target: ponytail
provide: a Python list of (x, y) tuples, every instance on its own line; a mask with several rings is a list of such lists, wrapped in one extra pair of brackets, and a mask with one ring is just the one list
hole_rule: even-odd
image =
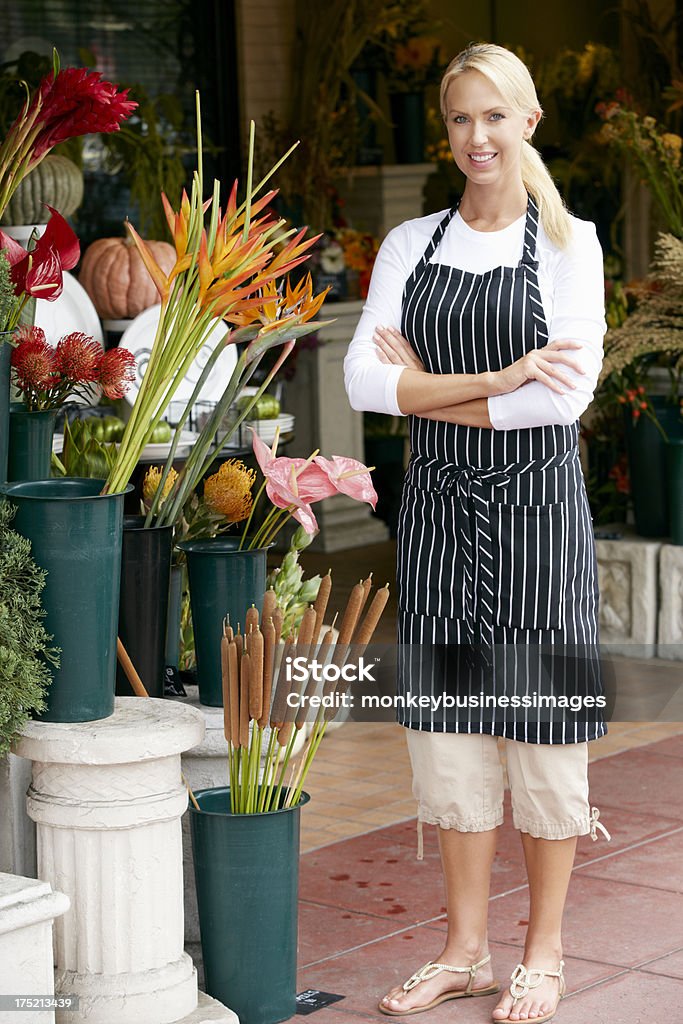
[[(495, 86), (511, 107), (526, 116), (535, 111), (541, 110), (533, 81), (526, 65), (511, 51), (494, 44), (479, 43), (470, 45), (453, 59), (448, 66), (441, 81), (440, 94), (442, 116), (446, 117), (446, 93), (451, 82), (462, 73), (471, 70), (479, 71)], [(523, 184), (538, 206), (540, 220), (548, 239), (560, 249), (566, 248), (572, 237), (572, 226), (570, 216), (546, 166), (537, 150), (528, 141), (523, 141), (521, 153), (521, 168)]]
[(539, 211), (539, 217), (547, 238), (560, 249), (565, 249), (571, 241), (572, 229), (570, 217), (563, 200), (546, 166), (539, 153), (527, 140), (522, 143), (521, 160), (522, 178), (525, 188), (535, 201)]

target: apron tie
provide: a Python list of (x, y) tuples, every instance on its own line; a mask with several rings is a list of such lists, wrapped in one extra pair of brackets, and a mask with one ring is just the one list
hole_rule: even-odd
[(494, 560), (488, 497), (486, 487), (508, 487), (511, 478), (505, 470), (493, 469), (479, 469), (467, 466), (446, 467), (440, 475), (438, 488), (441, 492), (456, 497), (456, 527), (464, 558), (464, 569), (467, 582), (465, 593), (465, 618), (472, 641), (483, 645), (485, 650), (493, 645)]

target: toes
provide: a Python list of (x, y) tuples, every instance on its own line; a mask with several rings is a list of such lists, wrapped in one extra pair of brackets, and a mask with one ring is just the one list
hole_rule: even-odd
[(535, 1002), (531, 1004), (528, 1013), (530, 1020), (541, 1015), (540, 1005)]
[(512, 998), (507, 994), (501, 1001), (497, 1007), (493, 1011), (493, 1019), (495, 1020), (504, 1019), (510, 1016), (510, 1012), (512, 1007)]

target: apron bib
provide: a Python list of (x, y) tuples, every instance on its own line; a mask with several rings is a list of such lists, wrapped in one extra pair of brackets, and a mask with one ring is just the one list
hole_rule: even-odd
[[(437, 693), (457, 681), (457, 689), (528, 698), (548, 667), (549, 646), (554, 691), (602, 696), (598, 652), (598, 590), (592, 525), (578, 453), (578, 424), (499, 431), (430, 420), (409, 415), (411, 458), (404, 483), (397, 539), (397, 571), (399, 618), (399, 693)], [(444, 216), (407, 283), (403, 294), (401, 330), (430, 373), (477, 373), (500, 370), (549, 340), (537, 277), (536, 244), (538, 210), (529, 196), (521, 262), (515, 267), (498, 267), (479, 275), (430, 261), (457, 209)], [(598, 737), (606, 731), (600, 712), (556, 710), (496, 709), (481, 713), (471, 708), (442, 712), (405, 708), (398, 720), (412, 727), (451, 731), (486, 732), (534, 742), (576, 742)]]

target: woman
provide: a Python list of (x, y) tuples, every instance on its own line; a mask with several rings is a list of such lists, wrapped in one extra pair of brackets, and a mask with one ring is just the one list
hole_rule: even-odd
[[(404, 714), (420, 823), (437, 824), (447, 897), (448, 933), (439, 955), (380, 1001), (381, 1012), (399, 1017), (431, 1008), (448, 999), (497, 993), (487, 945), (487, 906), (497, 827), (503, 820), (503, 777), (496, 736), (504, 736), (514, 823), (521, 833), (530, 891), (529, 923), (523, 955), (493, 1013), (494, 1021), (550, 1020), (564, 991), (561, 921), (578, 835), (607, 833), (588, 801), (587, 743), (607, 731), (598, 716), (510, 709), (510, 694), (529, 699), (550, 674), (552, 691), (567, 691), (589, 693), (600, 704), (599, 674), (596, 670), (597, 586), (591, 522), (578, 455), (578, 417), (589, 404), (599, 371), (605, 327), (602, 257), (594, 226), (569, 215), (531, 139), (542, 113), (528, 69), (514, 54), (496, 45), (471, 45), (451, 62), (441, 82), (441, 106), (454, 159), (467, 181), (458, 208), (405, 223), (389, 233), (379, 253), (366, 306), (345, 361), (346, 388), (353, 408), (410, 416), (411, 459), (404, 485), (398, 535), (399, 642), (407, 652), (399, 685), (413, 690), (461, 682), (465, 667), (481, 666), (488, 686), (508, 697), (508, 705), (491, 713), (467, 709), (439, 717), (433, 711)], [(545, 645), (560, 653), (551, 672), (538, 653)], [(573, 660), (565, 652), (578, 647), (583, 653)]]

